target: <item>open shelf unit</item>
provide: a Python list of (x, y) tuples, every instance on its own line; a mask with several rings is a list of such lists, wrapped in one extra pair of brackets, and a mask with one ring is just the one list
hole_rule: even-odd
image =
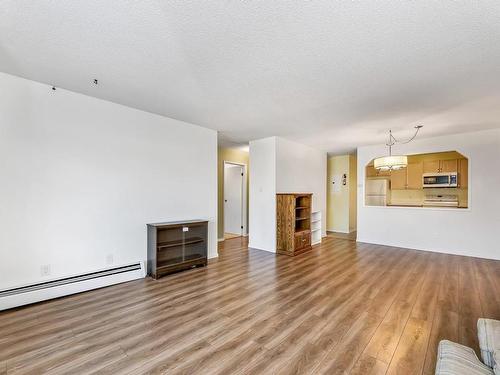
[(322, 237), (322, 212), (320, 211), (314, 211), (311, 215), (311, 241), (312, 245), (318, 244), (321, 243)]
[(151, 224), (147, 224), (148, 232), (148, 275), (156, 279), (164, 275), (174, 272), (199, 266), (203, 266), (207, 264), (207, 221), (197, 220), (192, 221), (174, 222)]

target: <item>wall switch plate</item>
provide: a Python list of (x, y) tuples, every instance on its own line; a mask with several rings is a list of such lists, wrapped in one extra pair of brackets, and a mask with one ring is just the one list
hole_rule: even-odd
[(114, 263), (114, 259), (113, 254), (108, 254), (106, 257), (106, 264), (110, 265)]
[(41, 277), (42, 276), (49, 276), (51, 273), (50, 265), (42, 265), (40, 268)]

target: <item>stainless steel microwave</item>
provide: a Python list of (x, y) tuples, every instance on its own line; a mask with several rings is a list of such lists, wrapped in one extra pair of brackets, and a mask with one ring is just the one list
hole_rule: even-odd
[(445, 173), (427, 173), (423, 174), (423, 188), (456, 188), (458, 185), (458, 172), (447, 172)]

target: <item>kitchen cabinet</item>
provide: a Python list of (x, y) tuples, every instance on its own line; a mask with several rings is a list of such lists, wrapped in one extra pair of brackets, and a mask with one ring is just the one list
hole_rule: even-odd
[(423, 162), (423, 173), (438, 173), (453, 172), (457, 172), (458, 166), (457, 159), (452, 159), (450, 160), (429, 160)]
[(366, 169), (366, 177), (376, 177), (377, 175), (377, 170), (372, 166), (367, 166)]
[(402, 190), (406, 189), (407, 183), (407, 172), (406, 168), (403, 168), (403, 169), (391, 171), (390, 182), (391, 180), (391, 189), (394, 190)]
[(422, 182), (423, 168), (423, 163), (410, 163), (407, 167), (407, 189), (417, 190), (423, 188)]
[(407, 189), (414, 190), (422, 189), (422, 185), (423, 163), (410, 163), (407, 167), (399, 170), (391, 171), (391, 189), (396, 190), (403, 190)]
[(441, 159), (440, 164), (441, 170), (439, 171), (443, 173), (446, 172), (457, 172), (458, 170), (457, 159), (452, 159), (454, 160), (442, 160)]
[(432, 160), (428, 161), (424, 161), (423, 164), (423, 173), (439, 173), (440, 171), (440, 161), (438, 160)]
[(463, 158), (458, 160), (458, 187), (461, 188), (467, 188), (468, 186), (468, 159)]
[(390, 176), (390, 171), (381, 171), (374, 168), (374, 166), (367, 166), (366, 169), (366, 177), (377, 177)]

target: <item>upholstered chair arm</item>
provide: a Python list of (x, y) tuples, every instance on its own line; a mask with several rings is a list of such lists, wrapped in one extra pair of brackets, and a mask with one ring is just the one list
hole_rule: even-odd
[(494, 353), (496, 350), (500, 350), (500, 321), (491, 319), (486, 319), (480, 318), (477, 323), (478, 333), (478, 337), (482, 360), (488, 366), (492, 368), (495, 366)]
[(443, 340), (439, 343), (435, 375), (495, 375), (492, 369), (484, 364), (478, 359), (476, 354), (473, 349), (447, 340)]

